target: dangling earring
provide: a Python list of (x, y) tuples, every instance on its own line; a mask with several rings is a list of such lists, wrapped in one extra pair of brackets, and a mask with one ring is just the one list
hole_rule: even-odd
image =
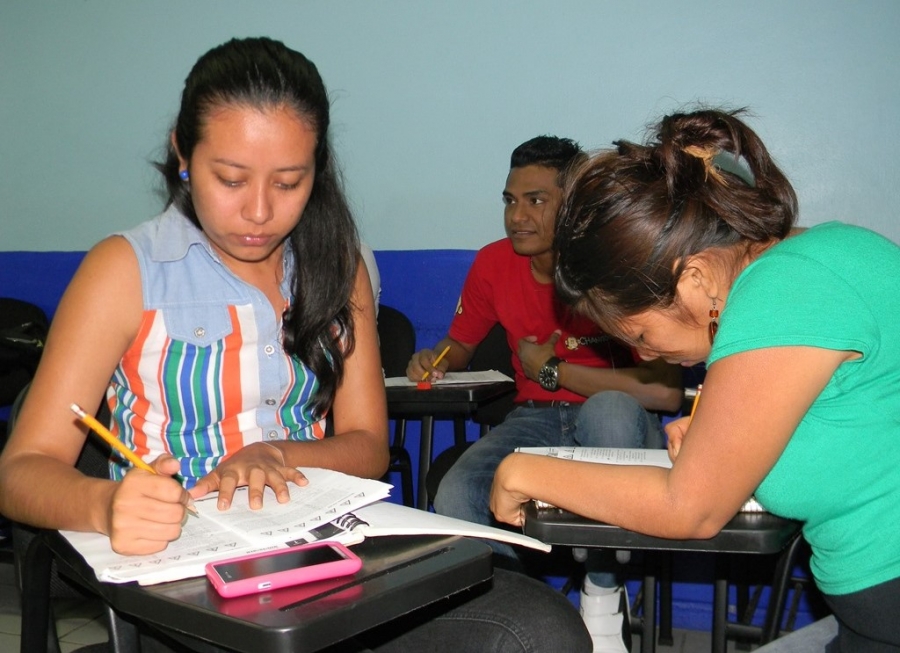
[(187, 169), (184, 169), (179, 171), (179, 176), (181, 180), (187, 182), (189, 179), (189, 173)]
[(712, 298), (712, 307), (709, 312), (710, 321), (708, 327), (708, 332), (710, 344), (712, 345), (719, 326), (718, 322), (719, 312), (717, 308), (716, 299)]

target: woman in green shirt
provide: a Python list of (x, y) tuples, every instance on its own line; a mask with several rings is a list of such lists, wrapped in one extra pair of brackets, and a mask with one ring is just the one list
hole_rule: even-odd
[(693, 419), (676, 420), (668, 429), (672, 469), (604, 466), (513, 454), (502, 463), (495, 477), (492, 506), (499, 520), (519, 523), (521, 502), (537, 499), (632, 530), (669, 538), (707, 538), (718, 532), (752, 493), (773, 513), (804, 521), (804, 536), (812, 547), (812, 572), (836, 618), (839, 632), (828, 651), (900, 651), (900, 494), (900, 247), (870, 231), (839, 223), (823, 224), (802, 232), (794, 228), (797, 206), (796, 194), (755, 133), (733, 113), (707, 110), (665, 117), (645, 145), (619, 141), (614, 149), (596, 154), (572, 173), (558, 224), (556, 281), (561, 297), (632, 346), (646, 359), (660, 358), (687, 366), (708, 362), (702, 397)]

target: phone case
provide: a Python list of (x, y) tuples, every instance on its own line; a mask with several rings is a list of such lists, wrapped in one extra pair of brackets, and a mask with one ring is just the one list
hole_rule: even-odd
[[(285, 549), (241, 556), (229, 559), (206, 563), (206, 574), (214, 588), (221, 596), (229, 598), (353, 574), (361, 568), (363, 561), (343, 545), (335, 542), (315, 542)], [(223, 575), (223, 567), (238, 566), (249, 561), (253, 561), (284, 556), (293, 557), (300, 553), (309, 552), (326, 547), (337, 553), (339, 559), (320, 563), (294, 567), (278, 572), (229, 578)]]
[(314, 600), (326, 610), (331, 606), (338, 608), (357, 601), (362, 595), (363, 587), (359, 584), (355, 584), (352, 577), (343, 576), (269, 591), (259, 592), (233, 597), (222, 597), (216, 593), (209, 598), (217, 610), (222, 614), (251, 620), (257, 615), (280, 610), (299, 603)]

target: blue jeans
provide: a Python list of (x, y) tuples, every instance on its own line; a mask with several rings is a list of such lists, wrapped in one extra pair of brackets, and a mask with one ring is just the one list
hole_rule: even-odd
[[(657, 417), (649, 413), (630, 395), (615, 391), (596, 393), (583, 403), (541, 408), (523, 405), (512, 411), (502, 423), (469, 447), (443, 478), (434, 501), (435, 511), (441, 514), (500, 528), (489, 509), (490, 493), (495, 472), (501, 461), (518, 447), (579, 446), (595, 447), (660, 448), (664, 446), (665, 437)], [(598, 573), (597, 567), (610, 568), (604, 557), (602, 562), (593, 554), (587, 562), (592, 582), (604, 588), (617, 585), (615, 577)], [(500, 555), (516, 557), (515, 550), (509, 545), (488, 540), (489, 545)]]

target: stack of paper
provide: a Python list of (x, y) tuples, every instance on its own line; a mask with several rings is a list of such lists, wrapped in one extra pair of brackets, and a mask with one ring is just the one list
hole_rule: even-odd
[[(431, 379), (432, 385), (452, 385), (485, 384), (501, 382), (515, 382), (511, 378), (504, 374), (495, 370), (487, 370), (485, 371), (468, 371), (448, 372), (440, 379)], [(417, 383), (405, 377), (389, 377), (385, 379), (385, 388), (398, 387), (416, 387)]]

